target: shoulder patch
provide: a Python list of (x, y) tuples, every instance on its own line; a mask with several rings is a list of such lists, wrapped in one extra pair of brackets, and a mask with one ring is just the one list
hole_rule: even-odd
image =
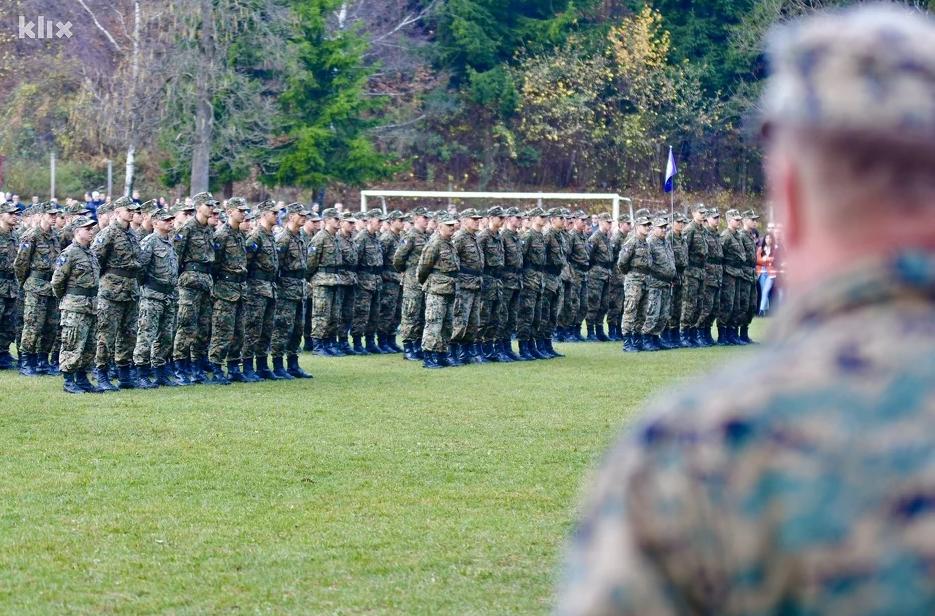
[(175, 241), (181, 241), (183, 238), (181, 234), (179, 233), (178, 232), (175, 236)]
[(67, 258), (65, 254), (63, 253), (57, 258), (56, 263), (57, 266), (60, 267), (66, 262)]

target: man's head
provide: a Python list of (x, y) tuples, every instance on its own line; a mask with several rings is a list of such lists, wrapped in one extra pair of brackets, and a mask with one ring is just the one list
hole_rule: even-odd
[(520, 227), (521, 223), (521, 217), (522, 213), (520, 209), (514, 206), (506, 209), (504, 212), (505, 216), (505, 223), (506, 227), (514, 231)]
[(744, 229), (749, 230), (757, 229), (759, 225), (759, 216), (754, 210), (750, 209), (743, 212), (743, 225)]
[(727, 221), (727, 225), (729, 229), (735, 231), (741, 228), (742, 224), (742, 216), (739, 210), (735, 209), (730, 209), (725, 214)]
[(327, 208), (323, 210), (321, 215), (323, 228), (329, 233), (333, 234), (337, 232), (340, 224), (340, 214), (336, 208)]
[(171, 212), (165, 209), (159, 209), (152, 216), (152, 221), (153, 231), (164, 237), (168, 235), (172, 230), (175, 217)]
[(718, 209), (714, 207), (706, 208), (705, 216), (705, 220), (708, 227), (713, 230), (718, 230), (720, 223), (720, 213)]
[(86, 247), (90, 244), (93, 233), (93, 228), (95, 223), (90, 217), (80, 216), (73, 220), (74, 234), (74, 240), (80, 245)]
[(370, 209), (366, 214), (366, 227), (369, 233), (377, 233), (380, 229), (382, 222), (385, 218), (382, 210), (378, 208)]
[(666, 233), (668, 229), (668, 222), (667, 218), (663, 217), (658, 217), (653, 220), (652, 232), (655, 237), (660, 239), (664, 238)]
[(449, 239), (453, 234), (457, 225), (457, 219), (446, 212), (442, 213), (435, 219), (437, 223), (437, 233), (444, 239)]
[(307, 215), (307, 211), (304, 205), (298, 202), (294, 202), (286, 206), (286, 225), (291, 231), (296, 232), (304, 225)]
[(789, 266), (787, 280), (793, 286), (810, 283), (850, 265), (855, 258), (888, 252), (895, 245), (907, 248), (935, 245), (935, 45), (935, 20), (925, 14), (891, 5), (872, 4), (836, 13), (825, 13), (775, 30), (769, 40), (768, 53), (773, 72), (763, 96), (763, 133), (767, 141), (766, 171), (771, 201), (786, 228), (785, 241)]
[(429, 223), (428, 210), (424, 207), (417, 207), (411, 211), (412, 218), (412, 223), (415, 228), (421, 231), (425, 231)]
[(191, 203), (195, 208), (195, 215), (202, 224), (206, 223), (208, 219), (213, 215), (213, 209), (219, 203), (214, 198), (212, 194), (208, 192), (203, 192), (195, 194), (191, 199)]
[(652, 218), (647, 214), (637, 215), (635, 222), (636, 226), (636, 231), (639, 236), (644, 238), (648, 236), (652, 227)]
[(599, 229), (601, 233), (605, 234), (609, 234), (611, 228), (612, 220), (612, 215), (608, 213), (602, 213), (596, 216), (596, 221)]
[(489, 231), (496, 233), (502, 227), (505, 216), (505, 211), (503, 207), (499, 206), (493, 206), (487, 210), (487, 219)]

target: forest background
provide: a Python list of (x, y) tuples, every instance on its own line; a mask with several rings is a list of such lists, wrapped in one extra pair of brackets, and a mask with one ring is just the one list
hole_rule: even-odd
[[(619, 0), (11, 0), (0, 6), (0, 133), (3, 189), (24, 195), (49, 195), (51, 154), (56, 158), (56, 196), (81, 198), (84, 192), (105, 187), (108, 160), (114, 165), (113, 193), (137, 189), (145, 196), (179, 197), (206, 189), (260, 199), (270, 195), (309, 202), (354, 199), (359, 188), (372, 186), (432, 190), (541, 190), (617, 192), (650, 203), (665, 200), (661, 189), (669, 145), (679, 161), (678, 198), (703, 199), (725, 205), (759, 205), (762, 198), (761, 154), (752, 128), (765, 67), (761, 41), (771, 25), (825, 7), (852, 4), (849, 0), (656, 0), (652, 3)], [(71, 22), (71, 37), (32, 38), (22, 28), (42, 15), (47, 23)], [(922, 10), (935, 10), (935, 0), (906, 2)]]

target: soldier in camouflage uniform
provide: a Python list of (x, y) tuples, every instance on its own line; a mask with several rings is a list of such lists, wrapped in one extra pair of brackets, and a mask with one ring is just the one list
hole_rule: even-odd
[(99, 276), (98, 258), (89, 249), (94, 223), (89, 217), (78, 217), (73, 224), (74, 242), (57, 258), (55, 270), (50, 281), (51, 289), (60, 302), (62, 333), (62, 348), (60, 354), (60, 367), (64, 380), (64, 391), (68, 393), (102, 392), (106, 390), (90, 383), (87, 377), (87, 370), (95, 357), (96, 317)]
[(460, 229), (453, 234), (451, 242), (455, 249), (459, 263), (459, 271), (453, 308), (451, 347), (451, 360), (453, 364), (482, 363), (487, 361), (483, 356), (478, 339), (480, 328), (480, 307), (482, 294), (484, 259), (477, 237), (478, 222), (482, 217), (475, 209), (466, 209), (460, 213)]
[[(244, 335), (244, 319), (247, 288), (246, 284), (247, 270), (245, 235), (240, 228), (244, 215), (250, 209), (243, 197), (233, 197), (227, 201), (227, 222), (219, 226), (214, 235), (215, 255), (211, 337), (208, 357), (213, 376), (209, 382), (224, 385), (234, 382), (246, 382), (241, 369)], [(229, 376), (225, 376), (223, 367), (226, 360)]]
[(13, 232), (20, 223), (16, 205), (10, 202), (0, 204), (0, 370), (7, 370), (14, 367), (10, 346), (15, 339), (16, 307), (18, 295), (18, 287), (14, 267), (14, 263), (17, 252), (17, 239)]
[(501, 206), (492, 206), (486, 213), (488, 226), (477, 234), (477, 242), (483, 257), (484, 273), (480, 301), (480, 334), (483, 357), (489, 362), (509, 362), (514, 361), (500, 349), (499, 340), (502, 326), (500, 320), (506, 314), (501, 305), (503, 294), (501, 279), (504, 275), (505, 259), (503, 240), (500, 233), (504, 221), (505, 213)]
[(699, 335), (701, 331), (697, 326), (703, 305), (707, 255), (708, 248), (704, 226), (704, 217), (707, 209), (700, 203), (692, 207), (692, 220), (685, 228), (682, 235), (686, 248), (688, 261), (682, 280), (682, 297), (680, 322), (682, 330), (682, 345), (698, 347), (706, 343)]
[(192, 197), (195, 214), (182, 225), (175, 237), (174, 244), (180, 267), (178, 298), (177, 327), (174, 340), (174, 356), (179, 380), (183, 383), (202, 383), (206, 381), (207, 353), (210, 336), (213, 280), (211, 275), (214, 265), (214, 231), (209, 222), (218, 203), (209, 192), (201, 192)]
[(537, 207), (528, 211), (525, 217), (529, 222), (529, 228), (521, 235), (521, 242), (523, 261), (523, 278), (517, 318), (517, 337), (519, 341), (519, 357), (524, 360), (549, 359), (550, 355), (540, 353), (535, 340), (539, 330), (542, 317), (542, 299), (546, 258), (546, 248), (545, 237), (542, 231), (545, 223), (545, 212)]
[(746, 306), (739, 306), (738, 295), (739, 287), (743, 285), (742, 271), (745, 261), (745, 255), (741, 236), (742, 216), (737, 209), (731, 209), (726, 212), (728, 227), (721, 233), (720, 238), (723, 266), (723, 273), (720, 291), (720, 303), (718, 309), (718, 345), (730, 345), (739, 344), (736, 338), (735, 325), (739, 322), (742, 310), (746, 310)]
[(671, 349), (677, 346), (661, 339), (661, 335), (667, 326), (671, 310), (672, 286), (677, 274), (674, 251), (666, 236), (669, 221), (664, 217), (658, 217), (653, 222), (653, 228), (647, 240), (649, 261), (648, 266), (650, 275), (646, 280), (646, 314), (642, 330), (642, 350), (650, 350)]
[(605, 333), (603, 324), (609, 305), (609, 285), (611, 277), (611, 271), (615, 266), (610, 244), (610, 232), (612, 217), (607, 213), (603, 213), (598, 216), (598, 227), (588, 239), (587, 244), (589, 259), (587, 328), (588, 332), (587, 339), (591, 341), (607, 342), (609, 339)]
[(51, 289), (52, 270), (59, 254), (59, 239), (52, 226), (58, 211), (54, 205), (44, 204), (39, 209), (37, 224), (34, 228), (23, 234), (13, 268), (18, 282), (24, 290), (21, 344), (17, 347), (21, 349), (22, 359), (20, 373), (26, 376), (36, 376), (49, 373), (50, 368), (48, 360), (59, 325), (58, 302)]
[[(608, 339), (615, 341), (624, 340), (621, 328), (621, 321), (624, 309), (625, 291), (625, 276), (616, 267), (612, 267), (607, 291), (608, 295), (607, 321), (608, 325)], [(613, 264), (617, 262), (623, 245), (631, 233), (632, 221), (629, 214), (618, 216), (617, 227), (610, 236), (610, 251)]]
[(625, 293), (625, 302), (622, 333), (624, 352), (634, 352), (644, 350), (653, 350), (651, 342), (647, 340), (648, 348), (644, 343), (642, 332), (645, 319), (648, 298), (647, 287), (647, 279), (650, 275), (649, 262), (649, 247), (647, 241), (652, 222), (647, 212), (637, 212), (635, 232), (629, 234), (618, 255), (617, 270), (624, 275)]
[(700, 346), (712, 346), (715, 342), (711, 336), (710, 329), (716, 317), (720, 302), (720, 289), (723, 272), (723, 257), (719, 234), (720, 212), (714, 207), (705, 209), (705, 222), (703, 236), (707, 246), (706, 251), (704, 285), (701, 309), (695, 325), (698, 329), (696, 336)]
[(435, 369), (452, 365), (448, 359), (448, 346), (451, 338), (457, 278), (460, 267), (457, 251), (451, 240), (457, 221), (446, 213), (442, 213), (436, 219), (438, 225), (437, 231), (423, 249), (418, 265), (417, 276), (425, 294), (425, 323), (421, 345), (424, 357), (423, 364), (425, 368)]
[(396, 334), (400, 321), (400, 311), (399, 306), (401, 290), (401, 276), (393, 264), (393, 258), (401, 240), (401, 233), (405, 216), (400, 210), (393, 210), (387, 216), (387, 226), (379, 238), (383, 254), (382, 283), (380, 293), (380, 303), (378, 321), (378, 347), (385, 353), (400, 353), (404, 350), (396, 344)]
[[(308, 378), (312, 376), (299, 366), (298, 357), (304, 321), (304, 313), (309, 254), (309, 248), (300, 232), (308, 212), (302, 203), (290, 203), (286, 209), (287, 217), (283, 228), (276, 237), (279, 266), (279, 279), (271, 347), (273, 374), (281, 379)], [(284, 366), (284, 354), (287, 358)]]
[(339, 243), (338, 234), (340, 215), (335, 208), (327, 208), (322, 212), (323, 226), (312, 239), (309, 251), (309, 270), (314, 298), (311, 331), (316, 354), (323, 356), (342, 356), (345, 354), (338, 348), (339, 340), (338, 332), (341, 322), (343, 291), (340, 285), (340, 273), (344, 267), (343, 254)]
[(667, 329), (661, 340), (668, 346), (673, 348), (677, 347), (690, 346), (687, 342), (683, 344), (679, 328), (682, 304), (682, 296), (683, 280), (688, 262), (688, 247), (683, 234), (685, 224), (689, 221), (682, 213), (675, 213), (673, 219), (671, 228), (665, 238), (672, 249), (674, 257), (676, 270), (676, 277), (672, 284), (672, 289)]
[(176, 329), (177, 305), (178, 259), (173, 246), (172, 231), (173, 215), (165, 210), (157, 210), (151, 217), (153, 232), (146, 236), (140, 244), (141, 294), (136, 345), (133, 356), (133, 362), (139, 368), (140, 380), (163, 386), (175, 386), (180, 385), (171, 372), (170, 365), (174, 333)]
[(405, 232), (392, 258), (395, 269), (403, 274), (402, 289), (400, 334), (403, 339), (405, 359), (412, 361), (423, 359), (420, 346), (424, 324), (424, 295), (418, 277), (418, 264), (424, 247), (429, 238), (427, 231), (428, 221), (427, 210), (423, 207), (417, 207), (412, 212), (413, 219), (411, 228)]
[(379, 354), (383, 352), (377, 346), (375, 338), (378, 324), (380, 301), (380, 292), (382, 285), (383, 255), (382, 246), (379, 239), (379, 228), (384, 217), (381, 209), (373, 209), (360, 215), (366, 226), (355, 236), (354, 241), (358, 256), (357, 263), (357, 281), (354, 310), (351, 331), (354, 342), (354, 351), (358, 354)]
[(340, 352), (346, 355), (358, 355), (349, 344), (349, 339), (356, 302), (356, 292), (358, 257), (358, 252), (353, 239), (357, 219), (351, 212), (345, 211), (342, 215), (339, 231), (337, 235), (338, 245), (341, 250), (344, 266), (339, 274), (338, 281), (342, 291), (341, 304), (341, 316), (339, 328), (339, 346)]
[(512, 337), (517, 331), (517, 318), (519, 307), (520, 292), (523, 284), (523, 250), (518, 231), (521, 219), (521, 211), (514, 206), (504, 211), (505, 217), (505, 223), (499, 233), (504, 251), (504, 265), (500, 281), (501, 295), (499, 305), (501, 313), (498, 318), (499, 325), (498, 338), (499, 352), (513, 361), (517, 361), (521, 358), (512, 351)]
[(740, 237), (743, 243), (746, 260), (744, 267), (742, 268), (743, 278), (746, 284), (739, 295), (740, 306), (746, 306), (742, 314), (737, 337), (737, 341), (742, 344), (749, 344), (753, 343), (749, 336), (749, 326), (757, 312), (758, 304), (757, 300), (756, 253), (756, 241), (755, 236), (759, 217), (754, 210), (748, 210), (743, 213), (743, 227)]
[(245, 324), (243, 356), (244, 360), (243, 375), (248, 381), (267, 380), (277, 380), (269, 366), (268, 361), (274, 327), (279, 261), (274, 232), (277, 215), (281, 208), (275, 201), (267, 200), (256, 206), (257, 218), (255, 227), (246, 239), (247, 290), (244, 317)]
[[(574, 536), (557, 605), (559, 616), (670, 614), (928, 614), (935, 603), (931, 566), (932, 486), (934, 481), (932, 413), (935, 396), (935, 208), (935, 22), (930, 15), (891, 4), (870, 5), (814, 15), (773, 33), (767, 64), (776, 71), (765, 88), (766, 161), (771, 200), (777, 212), (791, 212), (786, 225), (787, 302), (772, 332), (773, 345), (656, 402), (609, 453), (582, 510), (583, 519)], [(887, 212), (885, 217), (847, 215), (854, 212)]]
[(559, 208), (553, 208), (548, 211), (550, 225), (544, 235), (545, 253), (545, 262), (543, 270), (543, 286), (538, 334), (535, 344), (540, 353), (549, 358), (564, 357), (553, 348), (552, 339), (564, 301), (564, 281), (569, 278), (567, 257), (568, 249), (564, 234), (567, 211)]
[(564, 300), (559, 320), (559, 330), (556, 340), (568, 342), (580, 342), (585, 340), (580, 334), (582, 320), (587, 312), (587, 295), (590, 264), (590, 254), (588, 246), (588, 237), (584, 232), (588, 215), (582, 211), (578, 211), (570, 219), (564, 234), (568, 251), (567, 257), (569, 277), (564, 286)]
[[(311, 280), (307, 282), (305, 309), (304, 310), (303, 335), (303, 350), (307, 352), (316, 352), (316, 347), (311, 332), (311, 326), (312, 316), (314, 312), (314, 295)], [(302, 235), (308, 246), (311, 246), (311, 241), (321, 229), (321, 219), (316, 205), (316, 210), (309, 209), (309, 214), (306, 218), (306, 221), (301, 230)]]

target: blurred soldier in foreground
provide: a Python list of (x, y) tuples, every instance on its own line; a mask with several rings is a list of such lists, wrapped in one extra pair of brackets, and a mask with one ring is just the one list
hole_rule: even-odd
[(935, 607), (932, 531), (935, 520), (935, 78), (935, 23), (922, 13), (873, 4), (838, 14), (826, 14), (780, 29), (770, 41), (773, 75), (764, 95), (767, 176), (773, 205), (786, 228), (789, 297), (766, 352), (753, 355), (654, 405), (605, 460), (573, 539), (557, 609), (559, 614), (903, 614), (932, 614)]

